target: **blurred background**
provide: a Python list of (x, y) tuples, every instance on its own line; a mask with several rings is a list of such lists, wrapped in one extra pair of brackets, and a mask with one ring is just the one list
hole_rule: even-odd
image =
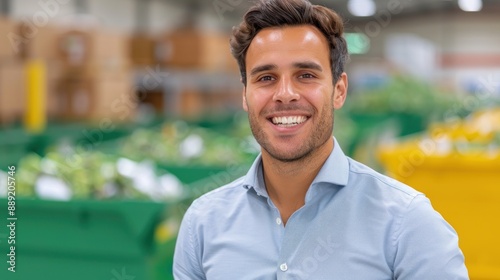
[[(228, 41), (232, 26), (237, 25), (252, 2), (240, 0), (40, 0), (0, 0), (0, 187), (1, 221), (7, 221), (8, 198), (15, 178), (17, 272), (13, 274), (2, 267), (1, 279), (68, 279), (171, 279), (171, 265), (177, 231), (183, 214), (193, 199), (244, 174), (259, 151), (241, 107), (241, 85), (237, 66), (229, 51)], [(500, 279), (500, 69), (500, 1), (492, 0), (319, 0), (312, 2), (335, 9), (345, 20), (345, 34), (351, 56), (346, 68), (350, 81), (346, 107), (336, 111), (334, 133), (346, 154), (425, 193), (433, 205), (458, 232), (471, 279)], [(2, 225), (0, 232), (0, 250), (9, 262), (11, 230)]]

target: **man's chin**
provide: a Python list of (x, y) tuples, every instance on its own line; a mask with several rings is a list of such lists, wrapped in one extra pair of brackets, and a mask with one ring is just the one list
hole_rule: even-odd
[(273, 159), (286, 163), (297, 162), (302, 160), (312, 153), (311, 152), (310, 150), (306, 151), (299, 151), (295, 150), (291, 151), (276, 150), (272, 149), (266, 149), (266, 151)]

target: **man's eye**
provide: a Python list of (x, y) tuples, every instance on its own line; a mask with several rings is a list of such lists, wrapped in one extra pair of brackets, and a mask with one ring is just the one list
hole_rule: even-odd
[(273, 77), (271, 76), (264, 76), (260, 78), (259, 77), (259, 81), (272, 81), (273, 79)]
[(300, 78), (313, 78), (315, 77), (311, 74), (308, 73), (300, 75)]

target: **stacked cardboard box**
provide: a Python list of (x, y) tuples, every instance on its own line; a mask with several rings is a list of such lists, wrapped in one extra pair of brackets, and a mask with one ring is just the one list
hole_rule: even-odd
[(208, 95), (205, 106), (210, 110), (208, 113), (215, 114), (222, 112), (233, 112), (242, 109), (242, 96), (241, 91), (236, 90), (229, 88), (222, 88), (218, 89), (213, 89)]
[(18, 23), (13, 20), (8, 18), (0, 17), (0, 36), (2, 36), (0, 47), (0, 61), (11, 60), (17, 56), (20, 48), (18, 46), (19, 39), (18, 32), (19, 34), (18, 27)]
[[(235, 103), (233, 96), (224, 94), (224, 92), (234, 92), (227, 83), (226, 75), (236, 76), (236, 83), (238, 78), (235, 74), (239, 72), (236, 60), (231, 56), (229, 42), (229, 34), (222, 33), (215, 31), (206, 31), (189, 27), (185, 27), (164, 34), (157, 39), (156, 58), (161, 66), (175, 72), (192, 74), (195, 78), (188, 80), (183, 80), (177, 89), (179, 109), (179, 114), (185, 117), (197, 117), (207, 114), (220, 113), (229, 107), (233, 108)], [(208, 76), (211, 82), (202, 81)]]
[(56, 118), (58, 115), (57, 99), (56, 92), (63, 72), (60, 52), (57, 43), (62, 30), (61, 26), (49, 24), (44, 26), (34, 26), (22, 22), (19, 26), (19, 33), (22, 39), (20, 55), (25, 62), (34, 61), (32, 60), (42, 61), (45, 69), (46, 87), (45, 91), (46, 95), (46, 113), (49, 118)]
[(155, 53), (156, 43), (154, 37), (145, 33), (137, 33), (132, 36), (130, 40), (130, 55), (132, 63), (135, 67), (139, 67), (154, 66), (156, 63)]
[(0, 36), (2, 36), (0, 47), (0, 123), (9, 123), (22, 120), (23, 114), (23, 108), (25, 101), (24, 99), (25, 85), (24, 81), (25, 77), (23, 64), (20, 62), (18, 54), (20, 49), (17, 44), (16, 37), (18, 34), (18, 23), (8, 18), (0, 17)]
[[(234, 86), (234, 84), (218, 84), (214, 83), (208, 84), (193, 83), (193, 84), (184, 86), (179, 93), (179, 114), (185, 117), (201, 117), (207, 115), (227, 114), (234, 111), (241, 110), (242, 102), (242, 96), (241, 89)], [(214, 80), (221, 77), (215, 74), (212, 79)]]
[(26, 77), (24, 66), (24, 64), (18, 61), (11, 61), (0, 64), (0, 123), (9, 124), (9, 123), (18, 122), (22, 120), (24, 113), (26, 100), (25, 99), (26, 85), (25, 81)]
[(18, 26), (19, 35), (18, 39), (20, 43), (20, 55), (24, 60), (33, 59), (41, 59), (50, 62), (60, 60), (60, 52), (57, 43), (59, 37), (62, 29), (62, 27), (58, 25), (49, 24), (42, 26), (35, 26), (22, 21)]
[(213, 31), (205, 31), (190, 27), (185, 27), (156, 36), (153, 36), (146, 33), (138, 33), (133, 35), (130, 40), (130, 56), (132, 63), (136, 66), (141, 67), (155, 65), (178, 70), (186, 70), (220, 72), (238, 72), (238, 67), (236, 61), (232, 56), (230, 52), (229, 39), (229, 34)]
[(205, 100), (206, 93), (201, 92), (193, 88), (187, 88), (181, 93), (180, 104), (180, 109), (181, 109), (179, 113), (184, 117), (190, 118), (191, 117), (198, 117), (202, 116), (207, 112), (203, 111), (206, 109)]
[(58, 105), (60, 116), (69, 119), (81, 119), (98, 121), (104, 118), (119, 121), (125, 121), (134, 116), (137, 105), (137, 98), (135, 97), (133, 77), (129, 55), (129, 40), (127, 36), (105, 30), (89, 30), (85, 31), (71, 30), (62, 34), (59, 41), (62, 51), (62, 61), (64, 74), (59, 84), (57, 92)]
[(234, 71), (234, 64), (231, 60), (228, 35), (216, 32), (203, 31), (190, 28), (183, 28), (166, 34), (158, 39), (157, 56), (160, 63), (164, 66), (169, 68), (195, 70), (224, 72), (229, 71)]
[(61, 82), (58, 89), (58, 98), (59, 116), (68, 119), (73, 119), (99, 121), (99, 120), (126, 121), (133, 117), (137, 105), (137, 99), (134, 94), (132, 82), (132, 75), (124, 72), (119, 76), (115, 74), (111, 76), (80, 77), (72, 79), (68, 77)]
[(32, 60), (40, 60), (44, 62), (46, 73), (46, 94), (47, 106), (46, 110), (49, 118), (57, 118), (59, 113), (58, 111), (57, 94), (58, 85), (62, 78), (64, 72), (60, 49), (58, 45), (58, 40), (61, 35), (63, 28), (62, 26), (54, 25), (48, 25), (34, 29), (32, 27), (21, 25), (21, 34), (27, 39), (22, 54), (23, 58), (27, 61)]
[(17, 22), (11, 19), (2, 18), (0, 21), (0, 34), (7, 37), (6, 44), (0, 44), (0, 65), (1, 69), (0, 102), (0, 122), (7, 123), (18, 121), (24, 117), (27, 109), (27, 102), (26, 97), (27, 83), (26, 68), (29, 61), (37, 60), (42, 62), (44, 66), (43, 74), (46, 79), (44, 92), (46, 93), (46, 112), (49, 117), (57, 116), (57, 102), (55, 94), (62, 73), (59, 51), (57, 47), (57, 41), (60, 31), (60, 27), (52, 25), (40, 26), (32, 26), (22, 22)]

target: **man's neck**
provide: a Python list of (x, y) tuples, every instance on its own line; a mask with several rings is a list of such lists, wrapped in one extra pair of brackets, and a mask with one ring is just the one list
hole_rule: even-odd
[(305, 196), (309, 187), (333, 149), (333, 139), (331, 139), (322, 146), (303, 159), (292, 162), (283, 162), (273, 158), (269, 154), (263, 153), (262, 158), (263, 162), (264, 178), (268, 194), (275, 205), (280, 211), (284, 225), (293, 213), (305, 204)]

